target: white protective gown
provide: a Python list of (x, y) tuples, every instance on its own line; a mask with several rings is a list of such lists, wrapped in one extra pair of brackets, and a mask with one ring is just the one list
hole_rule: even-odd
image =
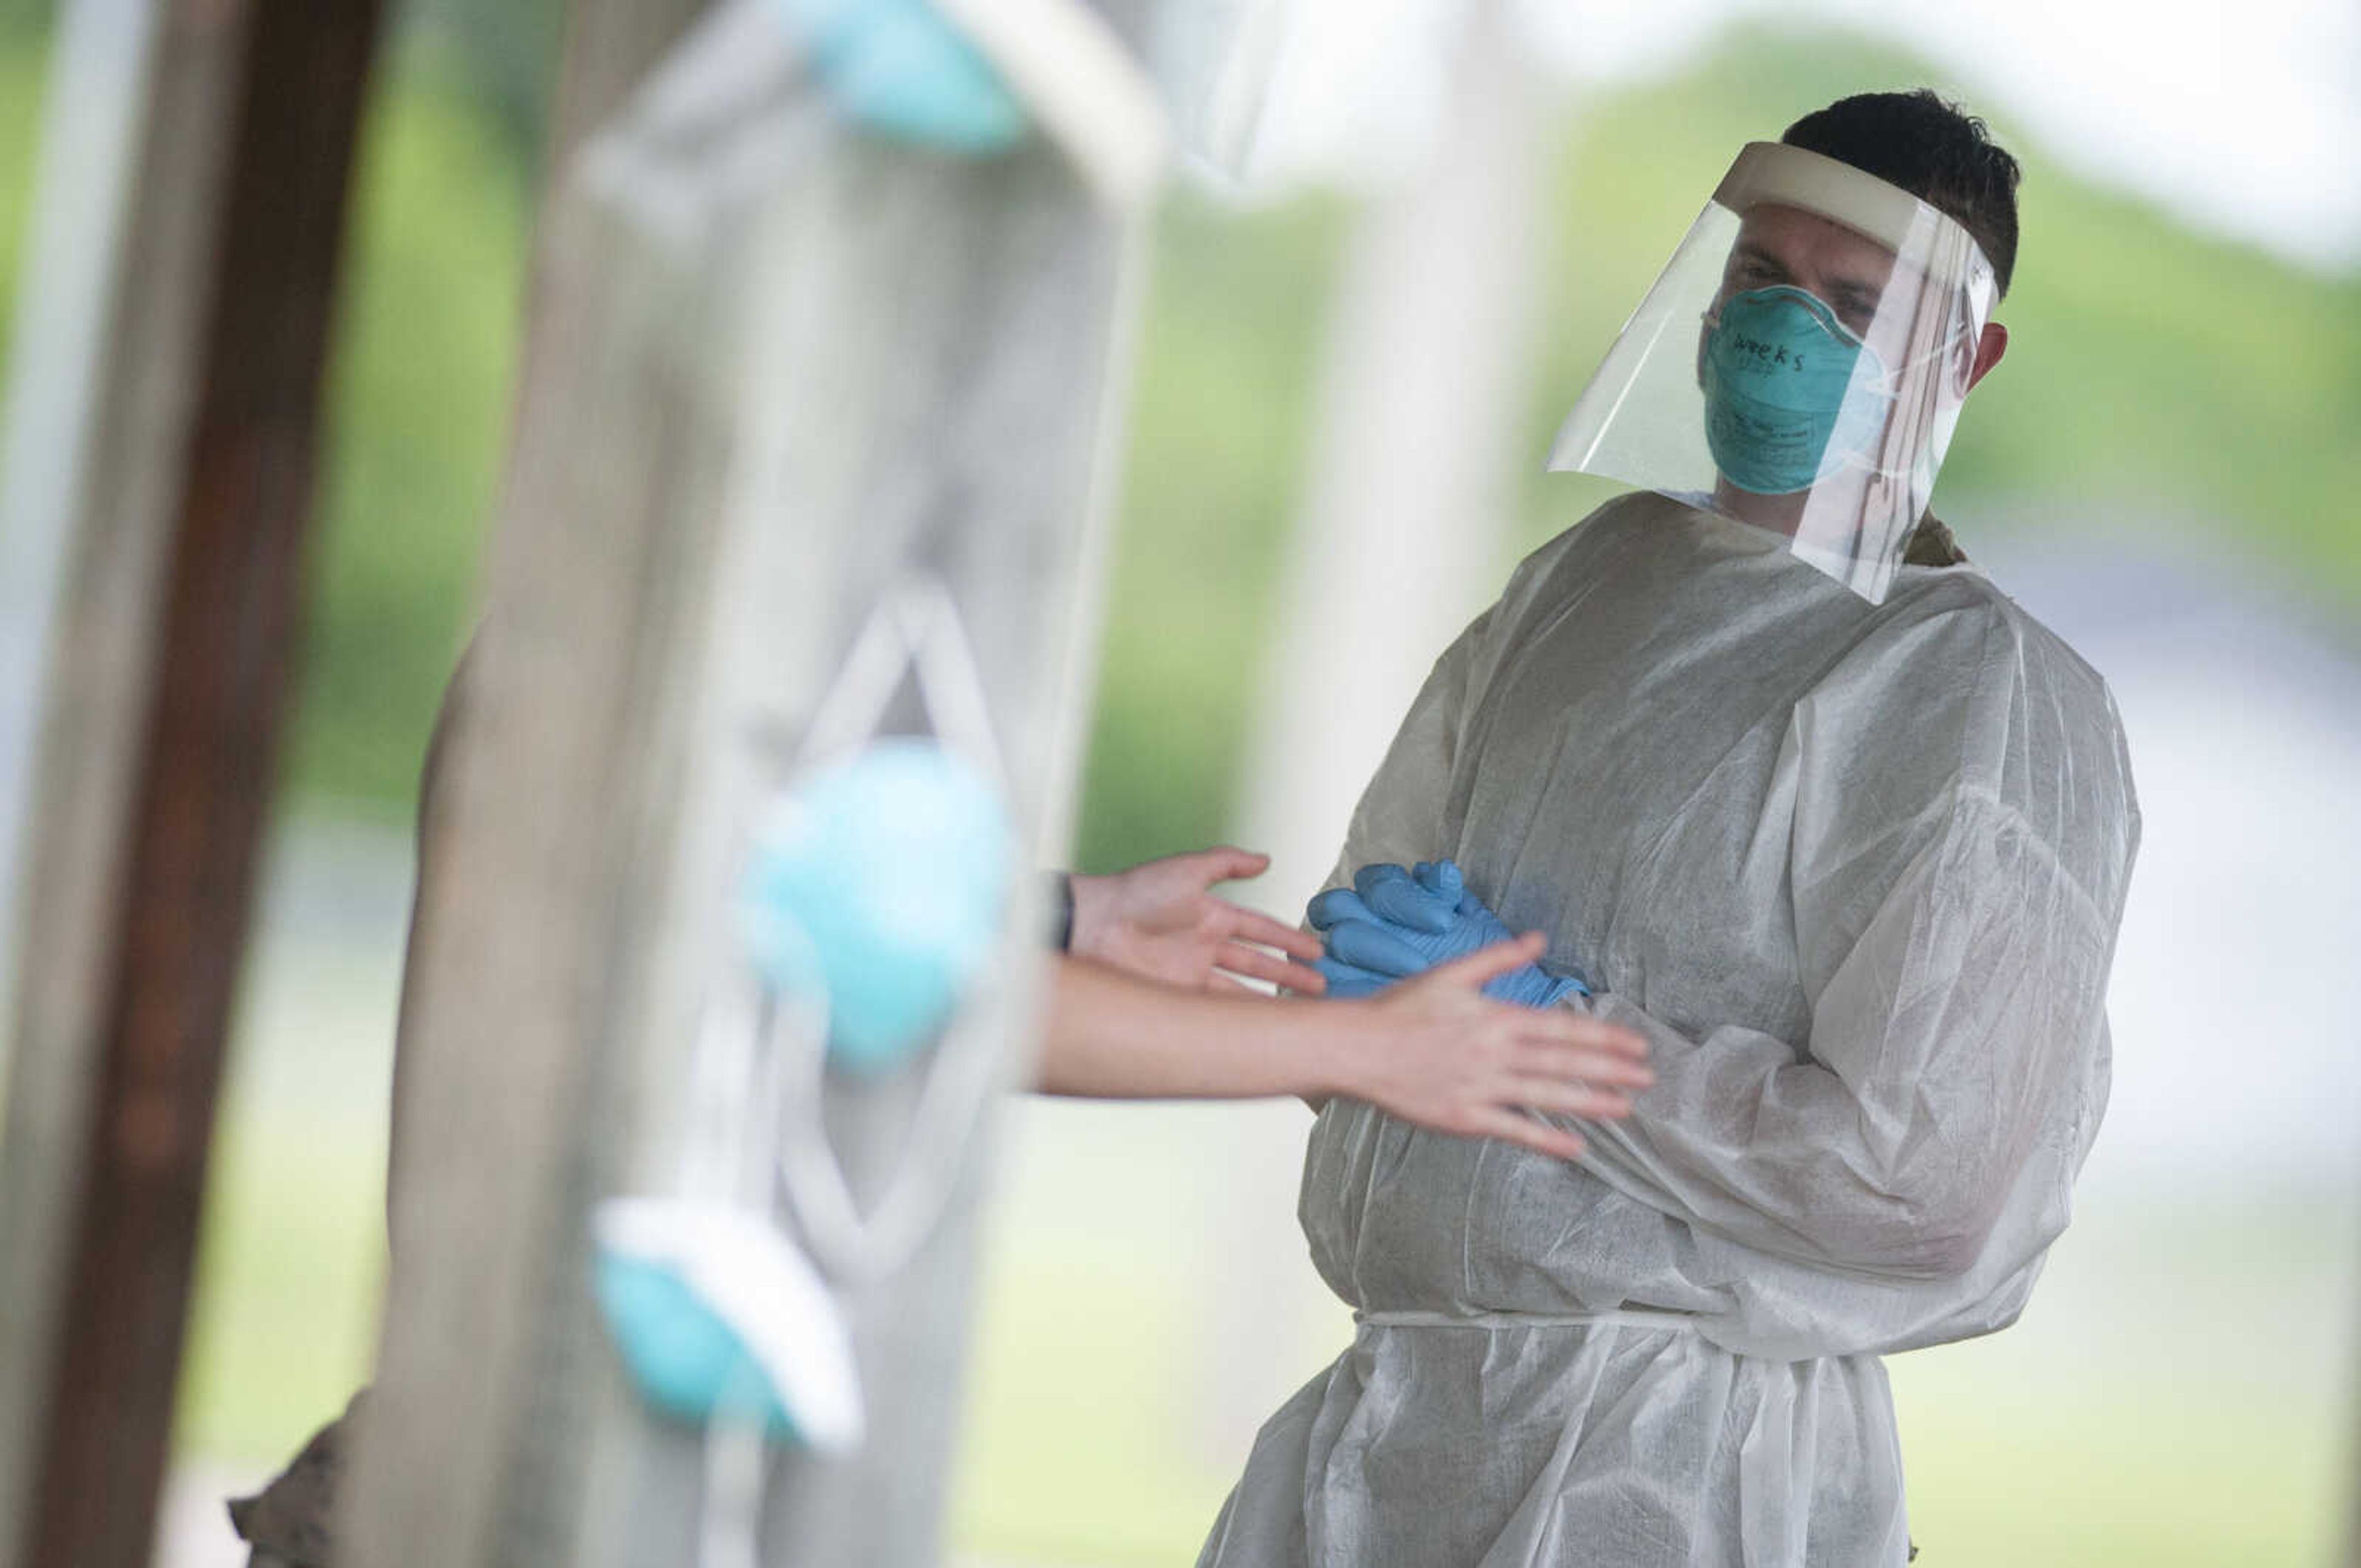
[(2119, 719), (2102, 679), (1972, 567), (1904, 567), (1886, 603), (1872, 607), (1790, 554), (1778, 537), (1648, 494), (1622, 497), (1535, 554), (1438, 663), (1358, 806), (1332, 886), (1366, 863), (1453, 857), (1511, 928), (1549, 932), (1554, 965), (1579, 968), (1599, 990), (1582, 1008), (1646, 1033), (1658, 1079), (1627, 1123), (1590, 1125), (1581, 1164), (1417, 1129), (1357, 1102), (1331, 1102), (1312, 1132), (1300, 1209), (1315, 1265), (1360, 1320), (1354, 1343), (1268, 1421), (1200, 1559), (1201, 1568), (1553, 1568), (1901, 1564), (1908, 1550), (1895, 1423), (1880, 1354), (1991, 1332), (2022, 1310), (2103, 1110), (2110, 1069), (2103, 997), (2139, 826)]

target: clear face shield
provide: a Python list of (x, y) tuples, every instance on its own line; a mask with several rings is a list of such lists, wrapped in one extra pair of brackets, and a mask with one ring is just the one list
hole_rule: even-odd
[(1995, 300), (1993, 270), (1975, 243), (1955, 221), (1899, 188), (1818, 154), (1777, 143), (1747, 144), (1559, 430), (1548, 467), (1613, 477), (1786, 536), (1793, 553), (1874, 603), (1883, 601), (1927, 503), (1965, 397), (1980, 336)]

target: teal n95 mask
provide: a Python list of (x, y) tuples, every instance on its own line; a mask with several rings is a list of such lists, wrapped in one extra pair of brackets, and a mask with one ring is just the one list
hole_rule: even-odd
[(1548, 466), (1618, 478), (1784, 536), (1794, 554), (1874, 603), (1883, 600), (1928, 503), (1966, 392), (1976, 345), (1996, 297), (1991, 265), (1957, 222), (1901, 189), (1819, 154), (1779, 144), (1751, 143), (1739, 157), (1562, 425)]
[(1850, 458), (1861, 462), (1882, 430), (1891, 405), (1883, 391), (1883, 370), (1873, 351), (1846, 329), (1826, 304), (1801, 289), (1784, 285), (1737, 294), (1708, 318), (1700, 367), (1708, 444), (1721, 476), (1741, 490), (1756, 495), (1787, 495), (1809, 489), (1826, 470)]

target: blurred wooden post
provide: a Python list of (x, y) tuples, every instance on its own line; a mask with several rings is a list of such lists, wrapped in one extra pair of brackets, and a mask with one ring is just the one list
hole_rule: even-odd
[(12, 386), (5, 525), (15, 538), (52, 541), (57, 587), (37, 751), (27, 795), (5, 1144), (0, 1160), (0, 1563), (131, 1568), (147, 1561), (167, 1452), (213, 1114), (301, 598), (302, 539), (312, 509), (319, 399), (353, 149), (379, 24), (375, 1), (140, 4), (89, 0), (68, 10), (58, 52), (22, 356)]
[[(423, 858), (402, 1045), (390, 1280), (377, 1389), (362, 1423), (340, 1534), (350, 1568), (693, 1561), (701, 1440), (650, 1420), (624, 1389), (588, 1295), (588, 1218), (598, 1196), (664, 1179), (678, 1135), (672, 1115), (703, 998), (733, 945), (726, 918), (736, 831), (880, 592), (913, 572), (946, 586), (972, 643), (1021, 829), (1052, 794), (1050, 700), (1117, 327), (1129, 224), (1094, 203), (1042, 138), (1002, 159), (964, 160), (824, 126), (721, 245), (668, 252), (556, 164), (543, 221), (520, 416), (494, 550), (487, 618), (451, 718)], [(914, 1263), (846, 1301), (870, 1409), (868, 1443), (851, 1460), (774, 1459), (765, 1561), (898, 1565), (935, 1562), (963, 1343), (980, 1141), (964, 1153), (960, 1197)], [(644, 0), (582, 0), (560, 95), (574, 143), (621, 100), (619, 59), (660, 38)], [(907, 1084), (830, 1108), (856, 1186), (899, 1157)], [(993, 1022), (1015, 1070), (1032, 967), (1013, 933)], [(1118, 25), (1136, 42), (1147, 0), (1126, 0)]]

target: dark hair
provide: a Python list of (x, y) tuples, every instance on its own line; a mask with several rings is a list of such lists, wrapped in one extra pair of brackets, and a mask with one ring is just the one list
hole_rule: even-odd
[(1991, 140), (1984, 123), (1925, 88), (1911, 92), (1863, 93), (1847, 97), (1795, 121), (1782, 136), (1782, 142), (1830, 157), (1909, 192), (1958, 222), (1976, 242), (1993, 267), (1997, 290), (2004, 296), (2011, 280), (2019, 235), (2015, 194), (2022, 170), (2015, 159)]

